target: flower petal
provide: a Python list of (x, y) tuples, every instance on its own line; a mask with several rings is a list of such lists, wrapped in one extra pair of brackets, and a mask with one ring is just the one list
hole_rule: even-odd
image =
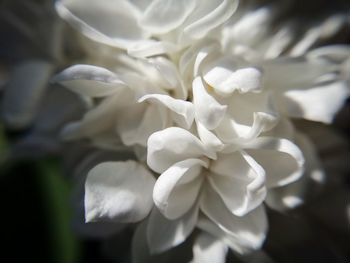
[(190, 102), (178, 99), (175, 99), (167, 95), (157, 94), (150, 94), (142, 97), (138, 100), (139, 102), (148, 101), (152, 103), (156, 103), (165, 107), (169, 109), (171, 114), (172, 118), (177, 124), (186, 129), (190, 128), (193, 122), (194, 118), (194, 107), (192, 103)]
[(134, 56), (134, 57), (143, 58), (162, 54), (166, 54), (173, 53), (177, 51), (178, 51), (179, 47), (173, 43), (168, 41), (160, 41), (151, 39), (147, 39), (145, 40), (140, 40), (129, 45), (128, 44), (127, 50), (128, 54)]
[(167, 126), (168, 122), (168, 118), (167, 113), (161, 108), (157, 105), (153, 104), (147, 104), (144, 103), (140, 104), (133, 104), (128, 107), (126, 107), (119, 112), (118, 116), (116, 129), (122, 140), (124, 144), (129, 146), (137, 144), (144, 146), (146, 146), (149, 136), (156, 131), (163, 129)]
[(324, 122), (325, 123), (331, 123), (335, 115), (345, 102), (346, 98), (350, 95), (350, 91), (348, 87), (345, 82), (337, 82), (322, 86), (317, 86), (309, 89), (301, 90), (291, 90), (284, 93), (285, 99), (283, 100), (284, 110), (289, 116), (303, 118), (308, 120)]
[(136, 227), (132, 241), (132, 260), (129, 262), (136, 263), (163, 263), (165, 262), (170, 263), (189, 262), (192, 257), (192, 246), (191, 242), (186, 241), (182, 244), (168, 250), (163, 253), (157, 254), (152, 253), (149, 251), (149, 247), (147, 239), (147, 221), (145, 220)]
[(148, 243), (151, 253), (159, 253), (167, 250), (180, 244), (185, 241), (187, 237), (191, 234), (196, 224), (198, 215), (198, 206), (194, 205), (188, 212), (181, 217), (174, 220), (170, 220), (166, 218), (159, 212), (157, 208), (153, 209), (150, 215), (147, 227), (147, 237)]
[(126, 161), (124, 162), (104, 162), (94, 167), (88, 174), (85, 185), (85, 214), (86, 222), (94, 221), (102, 219), (110, 220), (118, 222), (136, 222), (141, 220), (147, 216), (153, 206), (152, 196), (152, 192), (155, 180), (152, 174), (143, 166), (134, 161)]
[(185, 87), (184, 82), (182, 78), (179, 73), (179, 70), (176, 64), (168, 59), (167, 58), (158, 56), (154, 58), (147, 60), (152, 63), (157, 70), (159, 74), (164, 81), (164, 88), (165, 90), (169, 90), (172, 94), (171, 94), (174, 98), (179, 99), (186, 100), (188, 97), (188, 90), (186, 86)]
[(189, 263), (212, 263), (214, 258), (216, 263), (226, 263), (226, 256), (228, 251), (228, 247), (225, 243), (211, 235), (205, 232), (201, 232), (194, 242), (193, 249), (193, 260)]
[(228, 246), (234, 251), (240, 253), (238, 254), (243, 254), (249, 252), (250, 252), (251, 248), (247, 248), (246, 246), (242, 244), (240, 239), (235, 236), (234, 236), (220, 228), (217, 224), (209, 219), (204, 215), (200, 214), (198, 218), (198, 220), (197, 227), (201, 230), (210, 234), (223, 242)]
[(92, 109), (85, 114), (82, 120), (75, 122), (69, 124), (62, 129), (61, 135), (64, 139), (68, 140), (85, 137), (91, 137), (103, 132), (109, 129), (113, 129), (116, 122), (116, 113), (123, 107), (134, 102), (135, 99), (133, 91), (129, 89), (120, 89), (112, 96), (107, 96), (102, 102)]
[(266, 173), (266, 186), (269, 187), (282, 186), (295, 181), (303, 175), (304, 169), (304, 158), (300, 149), (293, 143), (290, 140), (268, 137), (259, 137), (250, 143), (243, 146), (251, 157), (263, 167)]
[(206, 147), (213, 150), (213, 151), (217, 152), (221, 151), (224, 147), (224, 145), (216, 136), (216, 135), (207, 129), (198, 121), (196, 122), (197, 130), (198, 134), (201, 140)]
[(17, 65), (11, 73), (10, 78), (4, 90), (2, 101), (2, 110), (1, 114), (4, 121), (10, 128), (19, 129), (27, 127), (34, 119), (42, 99), (48, 86), (50, 77), (54, 70), (54, 65), (44, 60), (27, 60)]
[(226, 207), (219, 195), (208, 184), (203, 189), (200, 202), (200, 207), (204, 214), (210, 218), (218, 227), (229, 235), (228, 239), (233, 239), (241, 245), (247, 248), (257, 249), (261, 247), (266, 235), (267, 229), (267, 218), (265, 212), (264, 207), (260, 206), (243, 217), (234, 216)]
[(239, 1), (235, 0), (220, 0), (218, 1), (213, 1), (202, 3), (203, 2), (198, 3), (196, 9), (186, 22), (185, 21), (186, 26), (183, 33), (192, 38), (198, 39), (203, 37), (211, 30), (228, 20), (231, 16), (236, 10), (238, 6)]
[(192, 134), (188, 131), (177, 127), (171, 127), (154, 133), (149, 137), (147, 145), (148, 147), (147, 159), (147, 163), (151, 169), (156, 172), (161, 173), (177, 162), (191, 158), (198, 158), (207, 156), (207, 157), (215, 159), (216, 155), (215, 153), (207, 150), (199, 139)]
[(260, 205), (264, 200), (266, 195), (265, 180), (265, 172), (263, 168), (253, 160), (250, 156), (243, 152), (234, 152), (236, 153), (225, 155), (220, 155), (217, 161), (213, 162), (210, 168), (210, 170), (215, 173), (208, 177), (209, 182), (213, 188), (220, 196), (228, 209), (236, 216), (243, 216)]
[(179, 63), (179, 70), (182, 77), (185, 83), (189, 83), (192, 82), (193, 78), (201, 74), (202, 62), (206, 60), (207, 58), (212, 56), (216, 58), (217, 55), (220, 48), (219, 44), (215, 41), (206, 39), (205, 41), (201, 41), (192, 45), (184, 51), (180, 58)]
[(230, 95), (233, 91), (237, 90), (243, 93), (247, 92), (256, 91), (260, 91), (262, 84), (262, 73), (256, 68), (251, 67), (238, 69), (235, 70), (218, 65), (214, 67), (203, 76), (203, 79), (220, 94), (224, 96)]
[(154, 0), (147, 8), (139, 21), (139, 25), (144, 28), (153, 33), (158, 34), (163, 34), (169, 32), (182, 24), (195, 7), (196, 1), (194, 0)]
[(122, 81), (119, 78), (116, 74), (104, 68), (95, 66), (87, 65), (74, 65), (64, 70), (55, 76), (53, 80), (54, 82), (58, 82), (67, 88), (79, 94), (91, 97), (102, 97), (110, 95), (116, 92), (119, 87), (128, 88), (126, 84)]
[(261, 132), (265, 132), (273, 128), (276, 124), (278, 120), (278, 113), (269, 93), (261, 93), (257, 94), (253, 93), (248, 93), (244, 94), (235, 94), (235, 96), (230, 97), (228, 102), (227, 114), (215, 130), (217, 133), (220, 139), (227, 143), (241, 143), (245, 141), (249, 141), (260, 135)]
[(310, 139), (305, 135), (296, 132), (295, 141), (302, 151), (305, 157), (305, 173), (302, 178), (290, 184), (280, 187), (269, 189), (267, 197), (265, 201), (268, 206), (274, 209), (279, 211), (283, 211), (294, 208), (306, 202), (310, 199), (315, 197), (319, 194), (319, 190), (321, 190), (325, 180), (325, 174), (320, 161), (318, 158), (316, 150)]
[(89, 0), (61, 0), (56, 2), (56, 9), (59, 15), (72, 26), (88, 37), (96, 41), (113, 46), (126, 49), (130, 43), (143, 39), (149, 36), (149, 32), (141, 29), (137, 22), (137, 19), (139, 15), (139, 10), (128, 1), (115, 1), (103, 0), (99, 1)]
[(215, 99), (215, 98), (208, 93), (201, 78), (202, 77), (196, 77), (193, 82), (193, 100), (195, 108), (195, 118), (199, 121), (209, 130), (215, 129), (219, 124), (222, 120), (225, 114), (227, 106), (219, 104)]
[(164, 172), (161, 175), (157, 180), (153, 192), (153, 199), (155, 204), (166, 218), (170, 219), (174, 219), (178, 218), (187, 212), (193, 205), (196, 200), (204, 177), (201, 174), (202, 166), (207, 168), (207, 164), (201, 160), (197, 159), (188, 159), (177, 163), (176, 163)]

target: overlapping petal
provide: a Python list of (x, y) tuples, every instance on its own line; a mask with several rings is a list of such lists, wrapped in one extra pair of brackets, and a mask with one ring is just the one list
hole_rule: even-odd
[(210, 168), (211, 172), (214, 172), (208, 178), (210, 184), (220, 196), (227, 207), (235, 216), (243, 216), (245, 215), (258, 206), (264, 201), (266, 195), (265, 180), (265, 170), (244, 152), (236, 152), (232, 154), (220, 155), (217, 161), (213, 162)]
[(203, 194), (201, 196), (200, 207), (204, 214), (210, 219), (222, 230), (233, 237), (238, 243), (247, 248), (256, 249), (260, 248), (265, 238), (267, 230), (267, 218), (265, 212), (264, 207), (260, 206), (243, 217), (238, 217), (232, 214), (226, 207), (219, 195), (211, 188), (209, 184), (206, 184), (203, 190)]
[(222, 105), (216, 101), (214, 97), (209, 94), (205, 85), (200, 77), (196, 77), (193, 82), (193, 101), (195, 108), (195, 115), (198, 121), (199, 121), (209, 130), (215, 129), (220, 123), (223, 118), (226, 111), (227, 105)]
[(179, 128), (175, 127), (172, 127), (156, 132), (149, 137), (147, 145), (148, 149), (147, 158), (147, 163), (150, 168), (156, 172), (162, 173), (171, 166), (175, 163), (184, 160), (191, 158), (211, 157), (215, 159), (216, 155), (215, 153), (206, 149), (202, 142), (190, 132), (186, 130)]
[(177, 99), (175, 99), (167, 95), (157, 94), (149, 94), (144, 96), (138, 100), (139, 102), (148, 101), (151, 103), (155, 103), (159, 105), (161, 105), (170, 110), (170, 114), (173, 120), (179, 125), (184, 128), (189, 129), (191, 126), (193, 122), (194, 118), (194, 107), (192, 103), (185, 101)]
[(201, 175), (202, 168), (208, 165), (200, 159), (187, 159), (176, 163), (164, 172), (161, 175), (157, 180), (155, 186), (154, 185), (153, 198), (155, 204), (163, 215), (167, 218), (172, 220), (180, 217), (190, 209), (196, 201), (205, 174)]
[(147, 230), (147, 235), (148, 245), (150, 249), (151, 253), (159, 253), (165, 251), (178, 245), (185, 241), (186, 238), (190, 235), (194, 228), (196, 224), (198, 215), (198, 206), (194, 205), (193, 209), (189, 209), (187, 213), (175, 220), (170, 220), (166, 218), (155, 208), (152, 211), (148, 221)]
[(228, 20), (231, 15), (236, 11), (239, 1), (235, 0), (217, 0), (203, 3), (201, 0), (197, 7), (191, 16), (185, 23), (186, 25), (183, 30), (188, 37), (197, 39), (202, 38), (211, 30)]
[(267, 187), (282, 186), (295, 181), (301, 177), (304, 171), (304, 158), (302, 153), (298, 146), (288, 140), (270, 137), (260, 137), (255, 140), (245, 145), (248, 153), (250, 155), (263, 167), (266, 173), (266, 183)]
[(154, 0), (147, 8), (140, 19), (139, 24), (144, 28), (153, 33), (158, 34), (166, 33), (180, 26), (194, 9), (196, 5), (196, 0), (185, 1), (187, 0)]

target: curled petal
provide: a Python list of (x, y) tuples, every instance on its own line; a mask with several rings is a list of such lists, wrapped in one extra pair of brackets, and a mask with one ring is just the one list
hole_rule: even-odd
[(206, 149), (200, 140), (188, 131), (177, 127), (171, 127), (154, 133), (149, 137), (147, 145), (148, 147), (147, 159), (147, 163), (151, 169), (158, 173), (162, 173), (171, 166), (177, 162), (191, 158), (199, 158), (207, 156), (207, 157), (215, 159), (216, 155), (215, 153)]
[(265, 180), (265, 170), (258, 164), (247, 154), (243, 152), (236, 152), (236, 153), (225, 155), (220, 155), (217, 161), (213, 162), (211, 166), (211, 171), (215, 173), (208, 177), (210, 184), (220, 196), (228, 209), (236, 216), (243, 216), (260, 205), (264, 200), (266, 195)]
[(304, 169), (304, 158), (302, 153), (298, 146), (286, 139), (282, 139), (269, 137), (259, 137), (250, 143), (245, 145), (244, 146), (251, 157), (263, 167), (266, 173), (266, 186), (269, 187), (282, 186), (295, 181), (303, 175)]
[(153, 206), (152, 196), (152, 192), (155, 180), (152, 174), (143, 166), (134, 161), (127, 161), (125, 162), (108, 162), (102, 163), (94, 167), (88, 174), (85, 185), (85, 216), (86, 222), (96, 221), (101, 219), (124, 223), (125, 222), (138, 222), (147, 216)]
[(58, 82), (73, 91), (79, 94), (91, 97), (102, 97), (110, 95), (116, 92), (119, 87), (127, 88), (127, 86), (124, 82), (120, 80), (116, 74), (104, 68), (90, 65), (74, 65), (64, 70), (55, 76), (53, 80), (54, 82)]
[[(242, 217), (238, 217), (232, 214), (226, 207), (219, 195), (208, 184), (203, 189), (200, 202), (200, 207), (204, 214), (216, 224), (227, 236), (227, 238), (233, 240), (242, 246), (248, 249), (257, 249), (261, 247), (266, 235), (267, 229), (267, 218), (265, 212), (264, 207), (260, 206), (254, 210)], [(220, 237), (223, 233), (218, 233)]]
[(237, 90), (243, 93), (247, 92), (256, 91), (260, 91), (262, 84), (262, 73), (257, 69), (252, 67), (239, 69), (233, 71), (227, 68), (219, 66), (216, 66), (204, 75), (204, 80), (220, 94), (226, 96), (232, 94), (233, 91)]
[(187, 212), (192, 206), (196, 200), (200, 189), (203, 178), (200, 174), (203, 166), (206, 168), (207, 164), (201, 160), (197, 159), (189, 159), (176, 163), (160, 175), (156, 182), (153, 193), (153, 199), (156, 205), (164, 216), (169, 219), (174, 219), (178, 218)]
[(150, 215), (147, 227), (147, 237), (148, 245), (150, 249), (151, 253), (158, 253), (163, 252), (180, 244), (185, 241), (187, 237), (191, 234), (196, 224), (198, 216), (198, 206), (194, 205), (187, 213), (175, 220), (170, 220), (166, 218), (155, 208), (152, 211)]
[(323, 168), (319, 159), (318, 158), (316, 150), (310, 139), (305, 135), (296, 132), (295, 141), (302, 151), (305, 157), (305, 173), (302, 178), (290, 184), (280, 187), (269, 189), (267, 197), (265, 201), (267, 205), (276, 210), (283, 211), (294, 208), (302, 204), (309, 199), (313, 198), (319, 194), (319, 190), (321, 190), (325, 180), (325, 174)]
[(199, 121), (209, 130), (215, 129), (223, 119), (226, 111), (227, 106), (219, 104), (207, 91), (201, 78), (202, 77), (196, 77), (193, 82), (193, 98), (195, 109), (195, 118)]
[(178, 99), (174, 99), (171, 97), (167, 95), (155, 94), (150, 94), (144, 96), (138, 100), (140, 102), (147, 101), (159, 104), (169, 109), (173, 120), (182, 127), (186, 129), (190, 128), (193, 122), (194, 118), (194, 108), (193, 104), (187, 101), (182, 100)]

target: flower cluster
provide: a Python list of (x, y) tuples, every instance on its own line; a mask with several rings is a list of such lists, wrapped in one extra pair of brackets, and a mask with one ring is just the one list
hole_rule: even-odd
[(305, 136), (294, 129), (291, 117), (329, 123), (348, 95), (349, 90), (345, 72), (349, 67), (350, 47), (338, 45), (312, 48), (319, 40), (335, 34), (346, 20), (340, 15), (330, 16), (302, 34), (294, 29), (296, 21), (285, 21), (275, 24), (281, 12), (280, 2), (261, 7), (253, 1), (223, 0), (208, 1), (196, 0), (185, 1), (163, 0), (136, 1), (84, 0), (59, 0), (55, 5), (60, 16), (90, 40), (85, 64), (72, 65), (54, 77), (55, 81), (83, 97), (90, 107), (82, 119), (65, 126), (62, 135), (65, 140), (86, 140), (98, 147), (115, 151), (125, 150), (132, 153), (133, 158), (99, 163), (89, 171), (85, 184), (85, 218), (87, 222), (104, 221), (127, 223), (143, 222), (134, 235), (144, 235), (151, 253), (162, 253), (182, 243), (197, 229), (193, 245), (193, 262), (204, 262), (208, 254), (215, 255), (217, 262), (224, 262), (228, 247), (239, 254), (262, 247), (268, 228), (265, 205), (280, 209), (294, 206), (303, 201), (292, 191), (303, 176), (322, 174), (311, 144)]

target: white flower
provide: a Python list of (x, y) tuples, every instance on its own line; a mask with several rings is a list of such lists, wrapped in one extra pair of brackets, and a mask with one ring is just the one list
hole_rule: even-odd
[[(350, 49), (346, 45), (312, 49), (319, 40), (335, 34), (344, 22), (343, 16), (333, 16), (309, 30), (300, 38), (294, 29), (295, 20), (269, 27), (280, 14), (278, 2), (262, 8), (255, 1), (245, 2), (237, 9), (238, 0), (201, 1), (148, 0), (142, 1), (104, 1), (60, 0), (56, 5), (59, 15), (86, 36), (95, 41), (100, 48), (90, 50), (86, 61), (100, 66), (76, 65), (62, 71), (55, 80), (83, 97), (90, 103), (90, 108), (81, 120), (68, 125), (63, 132), (67, 139), (88, 138), (94, 145), (111, 149), (126, 147), (135, 153), (135, 160), (102, 163), (91, 169), (86, 180), (85, 211), (87, 220), (111, 220), (115, 222), (137, 222), (146, 219), (136, 231), (135, 238), (146, 239), (151, 253), (163, 252), (186, 241), (196, 227), (201, 230), (194, 242), (194, 262), (204, 262), (206, 253), (217, 255), (220, 262), (224, 261), (228, 247), (239, 253), (261, 248), (268, 226), (264, 205), (283, 210), (302, 203), (300, 185), (305, 183), (299, 178), (304, 174), (323, 173), (311, 143), (293, 127), (291, 117), (329, 123), (349, 93), (347, 71), (349, 67)], [(201, 249), (208, 244), (208, 250)], [(147, 151), (147, 161), (143, 154)]]
[[(174, 228), (187, 229), (182, 234), (181, 239), (175, 239), (170, 245), (168, 240), (173, 238), (169, 233), (160, 239), (152, 237), (158, 233), (157, 222), (159, 216), (151, 215), (149, 224), (151, 229), (149, 234), (151, 250), (164, 250), (181, 242), (189, 235), (197, 223), (199, 209), (223, 231), (234, 248), (242, 250), (260, 247), (265, 237), (267, 224), (262, 203), (266, 195), (266, 188), (285, 185), (298, 179), (302, 174), (304, 160), (301, 151), (289, 140), (265, 137), (261, 137), (241, 146), (239, 150), (225, 153), (219, 151), (215, 152), (207, 148), (201, 141), (188, 131), (176, 127), (172, 127), (152, 134), (148, 141), (148, 151), (147, 162), (150, 168), (161, 175), (157, 180), (153, 192), (153, 198), (156, 205), (163, 215), (171, 221), (167, 224), (172, 224)], [(216, 236), (221, 234), (215, 233)]]

